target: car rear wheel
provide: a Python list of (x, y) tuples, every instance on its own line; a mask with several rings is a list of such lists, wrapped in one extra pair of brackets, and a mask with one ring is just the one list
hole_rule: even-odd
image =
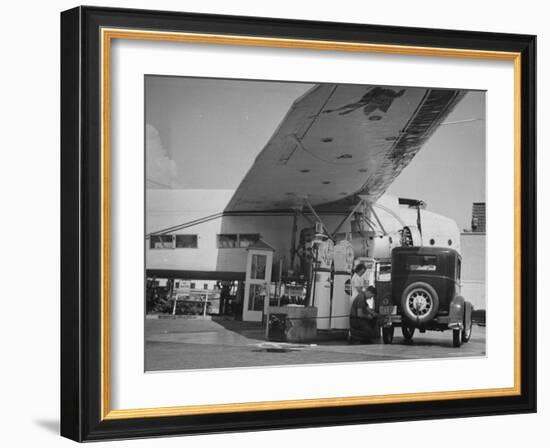
[(462, 330), (458, 329), (454, 329), (453, 332), (453, 347), (457, 348), (461, 346), (462, 342)]
[(390, 327), (384, 327), (382, 330), (382, 335), (384, 344), (392, 344), (393, 340), (394, 332), (394, 327), (392, 326)]
[(467, 320), (465, 315), (464, 320), (464, 329), (462, 330), (461, 339), (463, 343), (465, 343), (469, 342), (472, 332), (472, 326), (473, 326), (471, 318), (469, 320), (469, 324), (467, 325), (468, 320)]
[(402, 334), (406, 341), (412, 341), (413, 336), (415, 331), (415, 327), (407, 325), (404, 325), (400, 328), (402, 328)]
[(417, 323), (426, 323), (433, 319), (436, 315), (439, 308), (439, 298), (437, 293), (433, 287), (427, 283), (423, 282), (414, 282), (404, 289), (401, 299), (401, 308), (403, 316), (409, 321)]

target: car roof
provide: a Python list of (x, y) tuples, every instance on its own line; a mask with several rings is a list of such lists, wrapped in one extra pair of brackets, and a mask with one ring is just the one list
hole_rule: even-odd
[(397, 247), (393, 249), (392, 253), (402, 254), (411, 253), (425, 255), (455, 255), (461, 258), (460, 254), (455, 250), (451, 248), (440, 247), (432, 246), (414, 246), (410, 247)]

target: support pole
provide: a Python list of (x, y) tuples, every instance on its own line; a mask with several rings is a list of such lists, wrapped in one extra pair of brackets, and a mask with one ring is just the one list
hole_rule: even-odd
[(294, 211), (293, 223), (292, 232), (291, 242), (290, 259), (290, 269), (293, 269), (294, 265), (294, 261), (296, 252), (296, 244), (297, 222), (297, 213), (298, 212)]
[(422, 235), (422, 228), (421, 215), (421, 211), (420, 213), (421, 208), (420, 205), (418, 205), (416, 206), (417, 212), (417, 226), (421, 235)]
[(306, 220), (309, 224), (313, 225), (316, 223), (312, 220), (300, 210), (296, 210), (296, 212)]
[(333, 232), (333, 235), (337, 235), (336, 234), (345, 223), (351, 218), (364, 202), (363, 198), (358, 203), (353, 209), (337, 226)]
[[(174, 279), (170, 279), (169, 282), (170, 280), (169, 296), (173, 296), (173, 291)], [(177, 293), (174, 297), (174, 302), (173, 306), (172, 315), (175, 315), (176, 313), (177, 299)]]
[(326, 233), (331, 239), (334, 239), (333, 235), (331, 234), (319, 216), (314, 209), (310, 202), (306, 199), (304, 199), (305, 202), (307, 206), (316, 219), (321, 225), (323, 229)]
[(370, 203), (368, 206), (374, 217), (378, 225), (382, 231), (385, 236), (387, 233), (384, 228), (379, 218)]
[(368, 218), (366, 216), (362, 215), (361, 218), (370, 228), (372, 231), (376, 232), (376, 229), (374, 223)]

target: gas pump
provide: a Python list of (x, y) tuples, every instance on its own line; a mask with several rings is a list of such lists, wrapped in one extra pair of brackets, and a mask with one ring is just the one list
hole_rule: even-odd
[(318, 318), (317, 325), (317, 329), (325, 330), (330, 328), (331, 296), (331, 276), (332, 264), (334, 253), (334, 242), (322, 233), (316, 233), (312, 243), (314, 258), (310, 304), (317, 308), (317, 314)]
[(347, 239), (339, 242), (334, 248), (334, 269), (333, 292), (332, 298), (330, 328), (333, 329), (349, 329), (349, 315), (351, 304), (351, 272), (353, 267), (354, 255), (352, 244)]

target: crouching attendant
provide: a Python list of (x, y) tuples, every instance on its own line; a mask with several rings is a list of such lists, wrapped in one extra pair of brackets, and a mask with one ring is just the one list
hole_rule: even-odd
[(352, 303), (350, 311), (350, 330), (348, 336), (349, 342), (356, 340), (364, 342), (371, 342), (380, 338), (380, 328), (378, 322), (378, 314), (374, 309), (375, 298), (377, 292), (375, 286), (369, 286), (366, 291), (357, 295)]

